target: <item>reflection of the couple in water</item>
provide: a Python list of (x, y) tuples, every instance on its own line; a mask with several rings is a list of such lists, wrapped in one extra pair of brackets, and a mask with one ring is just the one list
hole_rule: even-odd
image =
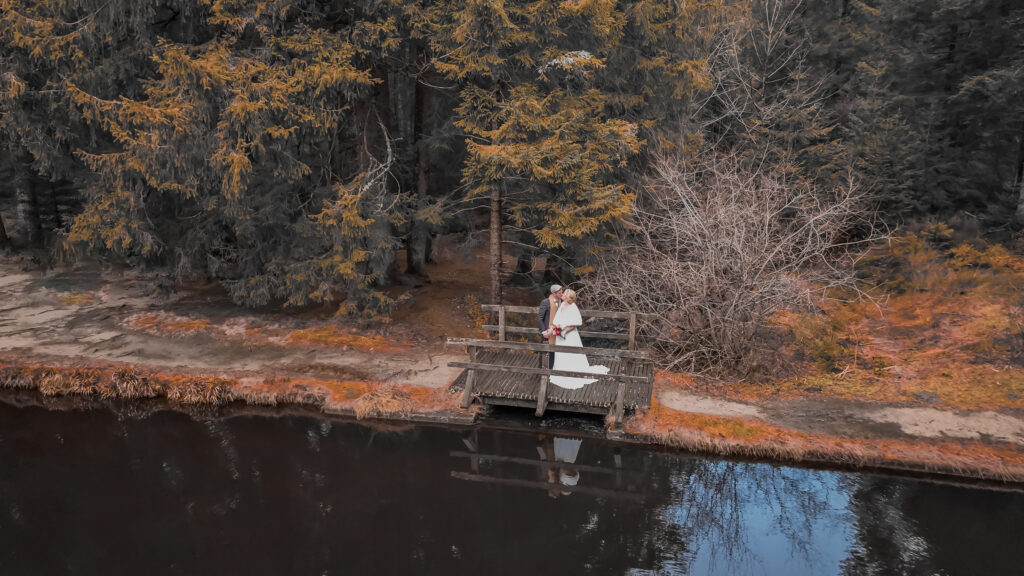
[[(607, 498), (642, 500), (642, 494), (639, 489), (644, 484), (640, 481), (644, 467), (628, 469), (624, 466), (621, 452), (617, 449), (611, 451), (599, 450), (582, 458), (580, 454), (583, 440), (564, 435), (537, 434), (534, 455), (527, 452), (519, 453), (510, 447), (503, 451), (500, 442), (501, 435), (487, 435), (494, 445), (482, 447), (479, 431), (471, 431), (462, 437), (466, 450), (451, 451), (453, 457), (468, 458), (471, 472), (457, 470), (450, 472), (453, 478), (470, 481), (544, 489), (553, 498), (568, 496), (575, 493)], [(587, 473), (587, 482), (581, 479)]]
[(547, 469), (547, 480), (551, 487), (548, 492), (549, 496), (554, 497), (571, 495), (572, 491), (565, 489), (559, 489), (557, 485), (567, 487), (578, 486), (580, 479), (580, 471), (572, 466), (576, 461), (582, 440), (573, 438), (551, 437), (542, 436), (538, 442), (537, 451), (542, 460), (557, 463), (558, 467), (552, 466)]

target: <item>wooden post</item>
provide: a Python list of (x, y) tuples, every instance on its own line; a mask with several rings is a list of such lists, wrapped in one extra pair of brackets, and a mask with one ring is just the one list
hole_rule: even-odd
[(471, 466), (471, 470), (475, 473), (479, 473), (480, 456), (478, 450), (479, 443), (477, 430), (474, 430), (471, 435), (472, 443), (474, 447), (472, 451), (472, 455), (470, 458)]
[[(547, 391), (549, 380), (549, 375), (545, 374), (541, 376), (541, 381), (537, 397), (537, 406), (535, 414), (538, 417), (543, 416), (546, 409), (547, 401)], [(547, 352), (541, 352), (542, 356), (542, 369), (549, 369), (549, 364), (550, 354)]]
[(498, 310), (499, 320), (499, 341), (506, 341), (506, 311), (504, 305)]
[(614, 463), (616, 470), (615, 475), (616, 479), (615, 482), (617, 488), (621, 488), (622, 484), (623, 477), (622, 470), (622, 461), (621, 450), (617, 446), (614, 450)]
[(636, 345), (635, 341), (636, 337), (636, 312), (631, 312), (629, 318), (629, 339), (628, 350), (636, 350)]
[(624, 393), (626, 384), (624, 380), (619, 380), (618, 383), (616, 398), (614, 409), (615, 410), (614, 417), (614, 421), (616, 425), (620, 425), (623, 421), (624, 409)]
[[(464, 409), (468, 408), (470, 405), (472, 397), (471, 395), (475, 377), (475, 370), (471, 369), (467, 369), (466, 374), (466, 379), (460, 405)], [(471, 346), (469, 348), (469, 354), (471, 362), (475, 362), (477, 355), (475, 347)]]

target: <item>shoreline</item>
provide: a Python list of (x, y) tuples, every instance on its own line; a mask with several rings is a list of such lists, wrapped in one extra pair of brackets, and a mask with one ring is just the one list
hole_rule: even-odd
[[(445, 337), (478, 337), (479, 303), (470, 297), (478, 261), (433, 270), (432, 284), (410, 289), (414, 297), (390, 326), (370, 332), (315, 311), (239, 310), (219, 290), (187, 289), (167, 297), (155, 296), (147, 279), (85, 268), (26, 273), (0, 260), (0, 388), (38, 393), (50, 403), (122, 400), (130, 413), (155, 398), (172, 408), (202, 418), (239, 407), (271, 413), (298, 408), (323, 417), (374, 419), (395, 425), (489, 426), (478, 421), (479, 409), (461, 410), (448, 387), (460, 372), (446, 363), (465, 360), (465, 351), (446, 348)], [(755, 382), (710, 384), (682, 374), (656, 372), (651, 410), (630, 416), (617, 431), (603, 428), (595, 435), (611, 440), (713, 456), (853, 470), (879, 469), (899, 474), (922, 474), (1015, 487), (1024, 486), (1024, 370), (956, 351), (931, 351), (916, 340), (933, 338), (951, 317), (947, 313), (935, 329), (903, 331), (917, 339), (903, 343), (909, 351), (869, 370), (855, 364), (828, 380), (799, 380), (762, 386)], [(865, 327), (883, 339), (860, 344), (864, 355), (898, 345), (896, 327), (873, 317)], [(938, 362), (937, 353), (978, 363), (929, 366)], [(1003, 309), (993, 304), (983, 316), (969, 321), (985, 325)], [(888, 322), (908, 321), (893, 303)], [(526, 427), (535, 423), (532, 411), (522, 412)]]
[[(376, 425), (423, 425), (488, 429), (503, 425), (480, 418), (480, 409), (460, 410), (457, 396), (442, 388), (417, 390), (380, 383), (339, 383), (275, 379), (273, 389), (260, 388), (264, 383), (243, 382), (231, 377), (151, 371), (130, 366), (97, 365), (78, 362), (76, 367), (41, 364), (24, 365), (0, 360), (0, 393), (7, 402), (12, 394), (29, 393), (38, 405), (48, 409), (119, 408), (142, 417), (155, 410), (174, 410), (198, 418), (228, 417), (247, 414), (336, 418)], [(633, 445), (703, 456), (845, 471), (902, 476), (997, 489), (1024, 490), (1024, 449), (1013, 443), (895, 437), (884, 440), (810, 434), (773, 425), (755, 418), (714, 416), (673, 410), (655, 402), (650, 412), (630, 416), (619, 430), (604, 429), (604, 434), (584, 429), (559, 431)], [(533, 415), (524, 414), (522, 430), (552, 432), (557, 430), (535, 426)], [(714, 433), (710, 425), (737, 426), (735, 434)]]

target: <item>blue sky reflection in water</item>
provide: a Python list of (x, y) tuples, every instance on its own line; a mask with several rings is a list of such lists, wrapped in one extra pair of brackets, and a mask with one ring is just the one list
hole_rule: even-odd
[(852, 575), (893, 574), (928, 575), (1023, 574), (1024, 494), (944, 486), (912, 480), (712, 460), (624, 447), (589, 439), (577, 444), (534, 433), (456, 430), (407, 426), (373, 427), (301, 417), (240, 416), (198, 420), (175, 412), (148, 412), (137, 405), (122, 410), (52, 411), (33, 406), (17, 407), (0, 401), (0, 573), (9, 574), (604, 574)]
[(673, 480), (673, 502), (666, 510), (666, 517), (689, 534), (693, 545), (692, 554), (666, 561), (669, 572), (688, 574), (842, 574), (841, 563), (847, 553), (853, 533), (850, 525), (855, 519), (848, 509), (848, 493), (841, 484), (844, 474), (755, 464), (718, 461), (708, 463), (708, 472), (702, 479), (681, 475)]

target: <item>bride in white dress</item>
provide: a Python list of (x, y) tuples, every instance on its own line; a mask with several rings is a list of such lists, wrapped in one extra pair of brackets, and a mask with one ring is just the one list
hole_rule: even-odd
[[(578, 329), (582, 322), (582, 317), (576, 303), (576, 293), (572, 290), (564, 290), (563, 303), (558, 307), (552, 323), (560, 331), (555, 344), (561, 346), (583, 347)], [(553, 369), (601, 374), (609, 373), (609, 368), (601, 365), (590, 365), (585, 354), (577, 354), (561, 352), (556, 352)], [(566, 389), (578, 389), (597, 380), (593, 379), (563, 376), (551, 376), (549, 382)]]

